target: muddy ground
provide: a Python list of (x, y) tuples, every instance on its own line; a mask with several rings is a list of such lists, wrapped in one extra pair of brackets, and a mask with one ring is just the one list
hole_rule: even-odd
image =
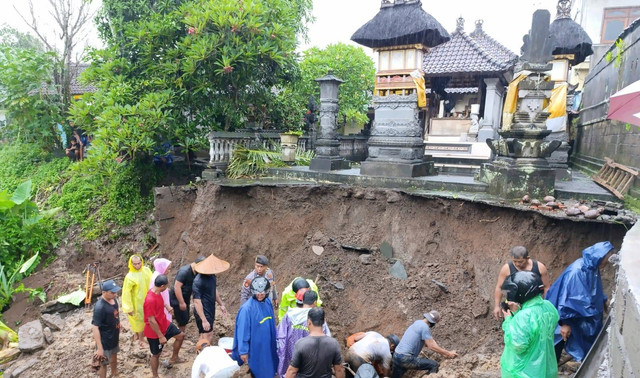
[[(234, 315), (238, 311), (240, 286), (243, 278), (251, 269), (256, 253), (269, 256), (280, 292), (297, 275), (317, 280), (330, 328), (340, 342), (352, 332), (371, 330), (402, 335), (407, 326), (429, 309), (438, 309), (444, 318), (433, 331), (434, 339), (443, 347), (456, 350), (461, 358), (445, 361), (437, 354), (426, 352), (428, 356), (442, 363), (441, 372), (429, 377), (492, 377), (499, 373), (499, 357), (502, 351), (502, 334), (499, 323), (491, 317), (492, 293), (499, 268), (506, 261), (509, 249), (518, 243), (527, 246), (532, 256), (546, 264), (553, 279), (569, 264), (579, 257), (582, 249), (598, 241), (609, 240), (618, 248), (626, 231), (622, 225), (552, 219), (538, 213), (463, 201), (415, 196), (392, 191), (331, 186), (260, 187), (229, 188), (207, 183), (197, 187), (165, 187), (157, 192), (155, 220), (114, 231), (117, 235), (77, 245), (71, 243), (62, 248), (59, 259), (42, 271), (27, 279), (26, 285), (47, 286), (50, 299), (59, 293), (72, 291), (85, 282), (81, 273), (88, 262), (103, 261), (102, 277), (122, 276), (126, 271), (126, 255), (133, 251), (148, 251), (157, 235), (159, 245), (151, 254), (174, 260), (174, 270), (198, 256), (211, 253), (230, 262), (232, 269), (218, 276), (219, 290), (231, 313), (230, 318), (217, 320), (217, 335), (232, 336)], [(81, 311), (70, 315), (67, 324), (71, 332), (57, 332), (54, 344), (38, 355), (42, 362), (21, 376), (39, 376), (51, 371), (50, 366), (75, 373), (67, 376), (92, 376), (86, 368), (91, 356), (90, 314)], [(120, 355), (123, 376), (150, 376), (146, 354), (127, 345)], [(24, 322), (37, 316), (37, 308), (19, 300), (4, 316), (11, 326), (19, 319)], [(392, 262), (381, 255), (379, 248), (385, 241), (393, 247), (393, 258), (403, 261), (409, 280), (391, 277), (388, 272)], [(361, 263), (359, 252), (343, 249), (342, 244), (372, 249), (371, 264)], [(198, 336), (190, 323), (184, 355), (193, 358), (193, 344)], [(165, 377), (185, 377), (190, 365), (186, 364), (162, 372)], [(610, 291), (614, 272), (611, 266), (603, 271), (605, 285)], [(311, 252), (312, 245), (325, 247), (321, 256)], [(124, 320), (123, 342), (128, 344), (128, 326)]]

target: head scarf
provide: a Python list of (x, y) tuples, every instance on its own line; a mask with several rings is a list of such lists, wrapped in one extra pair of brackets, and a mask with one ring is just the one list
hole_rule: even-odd
[(156, 272), (160, 274), (166, 274), (166, 272), (170, 265), (171, 265), (171, 261), (167, 259), (163, 258), (158, 258), (154, 260), (153, 264)]

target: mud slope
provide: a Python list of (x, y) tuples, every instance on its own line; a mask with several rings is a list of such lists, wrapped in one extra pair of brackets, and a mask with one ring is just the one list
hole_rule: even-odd
[[(527, 246), (533, 257), (545, 263), (554, 280), (567, 265), (580, 256), (582, 248), (606, 239), (619, 248), (625, 229), (621, 226), (597, 223), (581, 223), (547, 218), (537, 213), (454, 200), (424, 198), (391, 191), (328, 186), (228, 188), (208, 183), (198, 189), (193, 203), (193, 193), (183, 191), (161, 192), (156, 195), (157, 215), (162, 255), (179, 263), (190, 261), (197, 255), (212, 253), (230, 262), (233, 269), (218, 276), (221, 292), (231, 312), (238, 311), (241, 280), (251, 269), (254, 256), (260, 253), (269, 256), (280, 291), (297, 275), (318, 280), (321, 297), (328, 312), (328, 322), (335, 337), (342, 341), (351, 332), (373, 330), (386, 334), (392, 332), (401, 335), (409, 324), (428, 309), (439, 309), (444, 319), (434, 331), (434, 338), (445, 348), (458, 350), (462, 358), (444, 362), (441, 376), (469, 376), (470, 372), (495, 371), (502, 348), (502, 334), (498, 323), (491, 318), (492, 293), (499, 268), (506, 260), (509, 249), (518, 243)], [(371, 265), (362, 265), (357, 252), (343, 250), (341, 243), (377, 249), (385, 241), (392, 245), (394, 256), (405, 264), (409, 279), (401, 280), (390, 276), (388, 270), (391, 264), (376, 250)], [(611, 287), (612, 267), (603, 272), (607, 288)], [(312, 245), (324, 246), (324, 251), (319, 257), (310, 250)], [(446, 285), (446, 291), (434, 284), (432, 279)], [(345, 290), (337, 290), (335, 283), (343, 284)], [(441, 360), (439, 356), (430, 354), (433, 359)]]

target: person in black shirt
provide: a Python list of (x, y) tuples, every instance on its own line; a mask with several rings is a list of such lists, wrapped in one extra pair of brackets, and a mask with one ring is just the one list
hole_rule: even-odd
[(174, 281), (174, 284), (169, 291), (170, 299), (170, 304), (174, 310), (174, 318), (178, 324), (178, 328), (183, 332), (185, 332), (186, 326), (189, 321), (190, 316), (189, 311), (193, 282), (197, 274), (195, 270), (195, 265), (205, 259), (202, 257), (198, 257), (195, 262), (181, 267), (176, 274)]
[(107, 280), (102, 285), (102, 295), (95, 304), (92, 321), (93, 335), (97, 348), (94, 358), (100, 362), (99, 374), (100, 378), (105, 378), (107, 373), (107, 365), (111, 366), (111, 376), (118, 376), (117, 359), (117, 354), (119, 351), (119, 343), (120, 323), (118, 305), (116, 298), (118, 292), (122, 289), (112, 280)]

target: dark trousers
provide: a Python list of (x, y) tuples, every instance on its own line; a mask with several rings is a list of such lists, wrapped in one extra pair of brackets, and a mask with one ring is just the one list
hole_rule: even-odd
[(565, 346), (566, 342), (563, 340), (562, 340), (555, 345), (555, 352), (557, 361), (559, 361), (563, 350)]
[(429, 373), (434, 373), (438, 372), (439, 364), (435, 361), (430, 359), (411, 356), (412, 355), (404, 355), (395, 353), (393, 356), (393, 367), (392, 378), (401, 378), (407, 370), (425, 370)]

